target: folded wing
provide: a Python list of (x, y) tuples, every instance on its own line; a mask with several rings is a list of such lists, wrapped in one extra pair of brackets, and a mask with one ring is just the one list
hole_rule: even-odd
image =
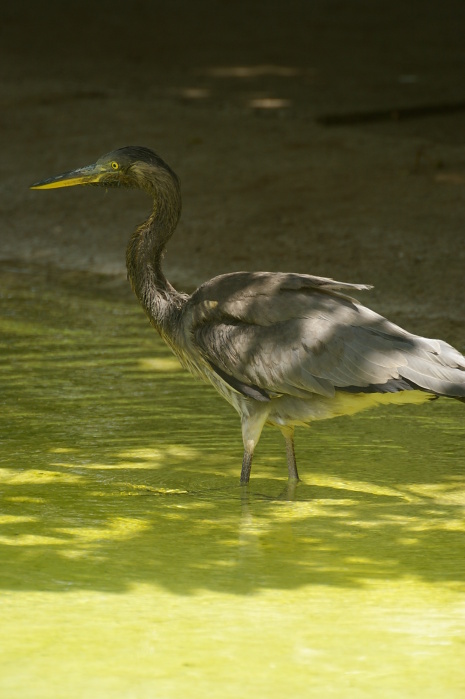
[(409, 333), (347, 296), (343, 292), (371, 288), (366, 286), (341, 283), (329, 279), (307, 275), (270, 273), (237, 273), (216, 278), (199, 288), (189, 302), (190, 338), (205, 361), (228, 383), (236, 390), (259, 400), (282, 394), (304, 397), (311, 393), (332, 397), (337, 390), (360, 392), (381, 392), (420, 389), (439, 395), (465, 397), (465, 357), (445, 342), (423, 338)]

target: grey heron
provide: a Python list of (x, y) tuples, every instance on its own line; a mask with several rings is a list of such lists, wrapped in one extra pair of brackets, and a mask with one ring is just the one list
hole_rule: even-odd
[(328, 278), (296, 273), (238, 272), (220, 275), (204, 283), (191, 295), (178, 292), (164, 276), (162, 262), (166, 246), (176, 227), (181, 211), (181, 197), (178, 177), (158, 155), (145, 147), (123, 147), (100, 157), (95, 163), (33, 184), (32, 189), (46, 189), (78, 185), (121, 186), (141, 189), (153, 198), (153, 211), (131, 236), (126, 253), (128, 277), (135, 293), (152, 324), (186, 369), (213, 386), (238, 412), (241, 420), (244, 451), (240, 483), (249, 483), (253, 454), (265, 424), (279, 428), (285, 439), (289, 480), (299, 480), (293, 443), (295, 426), (308, 426), (312, 421), (352, 414), (377, 405), (392, 403), (418, 403), (440, 395), (465, 400), (465, 357), (444, 341), (424, 338), (410, 333), (369, 309), (350, 296), (350, 292), (370, 289), (367, 285), (338, 282)]

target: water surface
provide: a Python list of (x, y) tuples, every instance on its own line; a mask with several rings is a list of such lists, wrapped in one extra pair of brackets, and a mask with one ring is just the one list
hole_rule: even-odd
[(112, 279), (3, 264), (0, 317), (2, 378), (0, 477), (0, 590), (2, 607), (0, 677), (1, 696), (16, 698), (228, 697), (246, 696), (279, 697), (463, 697), (465, 693), (465, 543), (464, 405), (446, 400), (415, 407), (390, 408), (317, 424), (313, 429), (298, 431), (296, 447), (302, 481), (292, 493), (287, 487), (284, 444), (279, 433), (265, 430), (257, 452), (249, 488), (239, 487), (242, 446), (238, 417), (213, 391), (185, 374), (148, 324), (127, 287)]

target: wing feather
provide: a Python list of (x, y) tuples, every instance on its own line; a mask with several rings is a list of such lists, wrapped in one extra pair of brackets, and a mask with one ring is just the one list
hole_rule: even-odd
[(417, 387), (437, 394), (465, 396), (465, 358), (445, 342), (423, 338), (410, 334), (340, 291), (370, 288), (363, 285), (352, 285), (310, 275), (259, 273), (238, 273), (216, 278), (199, 289), (191, 298), (189, 305), (191, 340), (205, 361), (218, 369), (221, 376), (231, 378), (230, 384), (240, 385), (253, 391), (304, 397), (311, 393), (332, 397), (336, 390), (368, 390), (391, 391)]

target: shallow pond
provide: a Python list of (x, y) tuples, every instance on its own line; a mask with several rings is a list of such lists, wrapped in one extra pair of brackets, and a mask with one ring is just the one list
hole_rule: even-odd
[(302, 481), (292, 493), (286, 487), (285, 449), (279, 433), (265, 430), (257, 452), (249, 488), (239, 487), (242, 446), (238, 417), (213, 391), (185, 374), (148, 324), (129, 290), (114, 280), (3, 264), (0, 319), (2, 360), (0, 563), (1, 609), (0, 693), (9, 699), (235, 697), (415, 697), (465, 697), (465, 538), (464, 405), (445, 400), (418, 407), (389, 408), (320, 424), (298, 433), (296, 446)]

